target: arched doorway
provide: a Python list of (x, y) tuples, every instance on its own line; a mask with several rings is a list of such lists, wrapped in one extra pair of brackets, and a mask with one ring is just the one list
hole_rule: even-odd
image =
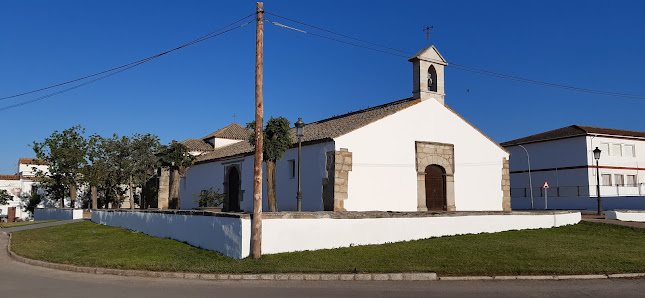
[(227, 211), (240, 211), (240, 202), (239, 198), (240, 190), (240, 176), (237, 167), (234, 166), (229, 168), (228, 175), (227, 206)]
[(426, 202), (427, 210), (440, 211), (446, 211), (446, 187), (445, 170), (443, 167), (436, 165), (428, 165), (425, 170), (425, 182)]

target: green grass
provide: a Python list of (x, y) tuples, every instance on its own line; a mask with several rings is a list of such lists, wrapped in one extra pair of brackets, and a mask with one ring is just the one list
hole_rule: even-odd
[(538, 230), (513, 231), (490, 234), (466, 235), (378, 245), (362, 246), (337, 249), (267, 255), (257, 260), (249, 259), (235, 260), (214, 252), (196, 248), (174, 240), (156, 238), (124, 229), (100, 225), (88, 222), (70, 224), (13, 233), (12, 250), (25, 257), (59, 263), (112, 268), (168, 271), (222, 273), (351, 272), (356, 268), (358, 272), (435, 272), (442, 275), (523, 274), (573, 274), (645, 272), (645, 231), (617, 226), (583, 222), (577, 225)]
[(43, 220), (39, 221), (26, 221), (22, 222), (4, 223), (0, 223), (0, 228), (7, 228), (23, 226), (28, 225), (38, 224), (51, 222), (56, 221), (60, 221), (58, 220)]

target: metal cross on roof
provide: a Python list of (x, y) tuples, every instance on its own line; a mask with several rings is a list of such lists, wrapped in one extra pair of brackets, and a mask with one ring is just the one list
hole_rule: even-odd
[(429, 45), (429, 41), (430, 33), (433, 29), (433, 26), (427, 26), (422, 30), (426, 33), (426, 38)]

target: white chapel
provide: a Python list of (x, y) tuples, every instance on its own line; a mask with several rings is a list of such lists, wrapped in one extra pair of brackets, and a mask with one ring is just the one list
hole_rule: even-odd
[[(448, 63), (433, 45), (422, 50), (409, 60), (413, 66), (413, 84), (412, 97), (306, 124), (302, 141), (302, 211), (510, 211), (510, 190), (508, 164), (509, 153), (449, 107), (444, 88), (444, 68)], [(224, 212), (253, 212), (253, 149), (246, 140), (249, 131), (235, 123), (200, 139), (190, 139), (183, 142), (193, 152), (198, 153), (196, 163), (186, 174), (181, 184), (181, 209), (192, 209), (198, 207), (193, 194), (211, 188), (225, 194)], [(277, 163), (276, 191), (279, 211), (296, 211), (297, 180), (296, 176), (298, 147), (294, 127), (291, 132), (293, 145)], [(265, 166), (263, 182), (264, 210), (268, 209)]]

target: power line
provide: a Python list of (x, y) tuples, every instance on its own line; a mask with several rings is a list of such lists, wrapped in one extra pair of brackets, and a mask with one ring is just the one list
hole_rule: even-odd
[[(93, 77), (97, 76), (114, 71), (124, 68), (129, 69), (131, 65), (136, 66), (149, 61), (160, 57), (167, 54), (192, 45), (198, 43), (216, 36), (215, 34), (244, 20), (254, 15), (255, 14), (250, 14), (230, 24), (182, 45), (170, 50), (136, 61), (113, 68), (103, 71), (79, 78), (61, 83), (42, 88), (37, 89), (26, 92), (21, 93), (10, 96), (0, 98), (0, 101), (7, 99), (14, 98), (42, 91), (84, 80)], [(222, 33), (229, 32), (227, 31)], [(247, 24), (241, 25), (243, 26)]]
[[(535, 80), (491, 71), (467, 66), (465, 65), (449, 62), (447, 66), (460, 70), (488, 76), (510, 80), (547, 87), (556, 88), (567, 90), (609, 96), (645, 100), (645, 96), (641, 95), (616, 92), (607, 91), (583, 88), (548, 82)], [(366, 46), (351, 42), (344, 41), (339, 39), (326, 36), (295, 28), (275, 22), (268, 21), (277, 26), (298, 32), (330, 40), (349, 45), (400, 57), (409, 58), (409, 56), (391, 52), (393, 51), (413, 55), (413, 52), (405, 51), (356, 38), (319, 27), (307, 24), (303, 22), (277, 15), (269, 12), (264, 12), (267, 14), (318, 30), (319, 30), (369, 45), (371, 46)], [(388, 51), (380, 49), (379, 48), (387, 49)]]
[[(112, 76), (135, 67), (150, 61), (168, 53), (193, 44), (204, 41), (209, 39), (229, 32), (243, 27), (255, 21), (255, 19), (251, 21), (224, 31), (221, 31), (223, 28), (230, 27), (230, 25), (218, 30), (222, 32), (216, 34), (210, 33), (207, 35), (191, 42), (166, 52), (119, 67), (117, 71), (113, 71), (105, 75), (78, 85), (55, 92), (29, 100), (0, 108), (0, 111), (2, 111), (14, 108), (38, 101), (60, 94), (82, 87), (101, 80)], [(68, 82), (57, 85), (59, 86), (70, 83)], [(97, 76), (99, 74), (95, 74), (89, 77)], [(105, 71), (101, 73), (106, 73), (109, 71)], [(80, 81), (78, 79), (73, 81)], [(44, 88), (45, 90), (50, 88)]]

